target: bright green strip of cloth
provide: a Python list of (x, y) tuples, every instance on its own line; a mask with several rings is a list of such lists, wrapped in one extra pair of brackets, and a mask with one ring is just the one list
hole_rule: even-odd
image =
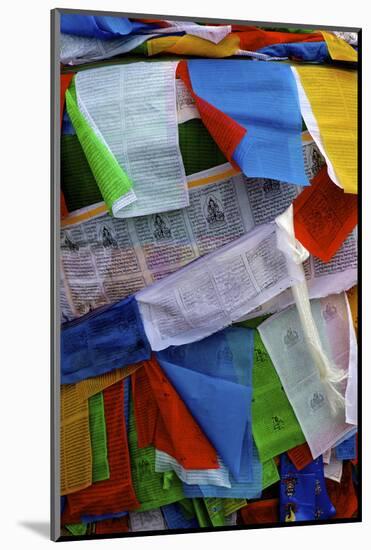
[(73, 524), (65, 525), (66, 528), (71, 534), (76, 536), (81, 535), (85, 535), (87, 531), (87, 524), (81, 523), (77, 524)]
[(225, 515), (224, 510), (223, 503), (221, 498), (204, 498), (204, 504), (206, 508), (209, 518), (211, 522), (214, 527), (219, 526), (225, 526)]
[(72, 212), (81, 208), (104, 201), (102, 195), (93, 175), (86, 157), (76, 135), (62, 135), (61, 140), (61, 176), (62, 188), (68, 211)]
[(262, 464), (262, 474), (263, 472), (262, 486), (263, 490), (267, 488), (280, 480), (280, 476), (275, 462), (272, 458)]
[(293, 410), (288, 400), (272, 362), (257, 330), (254, 330), (253, 392), (252, 407), (252, 426), (253, 434), (261, 462), (264, 462), (292, 448), (305, 442), (303, 433)]
[(93, 466), (92, 475), (93, 483), (109, 479), (110, 475), (108, 458), (107, 443), (103, 394), (101, 392), (93, 396), (88, 399), (89, 407), (89, 422), (93, 462)]
[(169, 472), (161, 473), (155, 471), (155, 450), (153, 446), (140, 449), (137, 443), (137, 435), (132, 402), (129, 418), (129, 431), (128, 436), (131, 464), (131, 470), (134, 489), (141, 506), (137, 511), (147, 511), (182, 500), (184, 496), (182, 488), (182, 483), (178, 478), (174, 472)]
[(246, 499), (232, 498), (219, 498), (209, 497), (203, 499), (206, 508), (211, 522), (213, 526), (222, 526), (227, 525), (226, 516), (230, 515), (246, 505), (247, 504)]
[(107, 206), (111, 212), (114, 203), (122, 197), (133, 191), (132, 183), (127, 175), (123, 170), (112, 153), (94, 131), (88, 123), (78, 107), (74, 82), (73, 80), (72, 84), (66, 92), (66, 108), (92, 172)]
[(193, 498), (192, 500), (197, 520), (201, 528), (202, 527), (208, 527), (212, 526), (208, 512), (203, 498)]

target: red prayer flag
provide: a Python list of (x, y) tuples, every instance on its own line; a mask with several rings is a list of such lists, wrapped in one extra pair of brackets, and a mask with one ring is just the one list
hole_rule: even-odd
[(65, 200), (63, 192), (61, 190), (60, 197), (60, 208), (61, 218), (63, 218), (67, 216), (68, 215), (68, 211)]
[(277, 523), (279, 520), (279, 499), (268, 499), (254, 502), (248, 504), (244, 507), (239, 510), (241, 519), (243, 524), (246, 525), (268, 523)]
[(133, 385), (133, 397), (139, 446), (146, 446), (153, 444), (157, 449), (161, 450), (174, 457), (184, 468), (193, 469), (215, 469), (219, 468), (216, 451), (204, 434), (180, 397), (163, 372), (156, 359), (152, 359), (146, 363), (144, 369), (140, 369), (132, 375)]
[(240, 49), (250, 51), (256, 51), (262, 48), (277, 44), (286, 43), (309, 42), (323, 42), (325, 37), (320, 33), (296, 33), (273, 31), (268, 31), (254, 27), (237, 26), (233, 24), (232, 31), (241, 31), (237, 33), (240, 39)]
[(352, 518), (357, 514), (358, 508), (358, 500), (352, 478), (352, 466), (350, 461), (343, 461), (343, 468), (341, 483), (325, 478), (327, 491), (330, 499), (336, 510), (336, 514), (333, 518)]
[(66, 90), (67, 90), (69, 86), (74, 75), (73, 73), (69, 73), (67, 74), (61, 74), (60, 77), (60, 125), (62, 126), (65, 97)]
[(93, 484), (85, 489), (68, 495), (66, 509), (62, 517), (62, 524), (79, 522), (82, 515), (99, 515), (115, 513), (139, 508), (140, 504), (137, 499), (132, 484), (130, 461), (124, 414), (124, 399), (123, 380), (103, 390), (107, 438), (107, 442), (110, 476), (108, 480), (100, 481)]
[[(63, 114), (65, 98), (65, 93), (70, 84), (71, 81), (74, 75), (73, 73), (69, 74), (61, 74), (60, 77), (60, 125), (62, 128)], [(68, 210), (65, 201), (64, 196), (61, 190), (60, 203), (60, 211), (62, 219), (68, 215)]]
[(246, 133), (247, 130), (230, 117), (212, 105), (195, 94), (193, 91), (186, 61), (182, 60), (178, 65), (177, 70), (177, 76), (182, 79), (194, 99), (202, 120), (205, 126), (214, 140), (231, 164), (237, 169), (240, 169), (233, 160), (232, 156), (236, 148)]
[(132, 393), (136, 426), (138, 445), (139, 448), (144, 448), (153, 444), (154, 443), (155, 431), (158, 418), (159, 409), (150, 384), (145, 368), (143, 367), (132, 374), (131, 379)]
[(96, 522), (96, 526), (95, 533), (98, 534), (108, 534), (128, 532), (129, 531), (128, 520), (128, 516), (106, 520)]
[(297, 470), (301, 470), (307, 466), (313, 461), (313, 457), (311, 453), (310, 449), (307, 443), (302, 444), (297, 446), (287, 451), (287, 453), (291, 461), (294, 465)]
[(331, 181), (324, 166), (319, 173), (313, 179), (310, 187), (306, 187), (293, 203), (295, 236), (308, 250), (312, 254), (324, 261), (329, 261), (335, 254), (357, 223), (357, 195), (346, 193)]

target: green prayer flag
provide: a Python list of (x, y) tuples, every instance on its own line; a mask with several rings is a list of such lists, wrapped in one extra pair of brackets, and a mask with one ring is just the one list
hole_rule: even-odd
[(221, 499), (223, 504), (223, 508), (225, 516), (228, 516), (235, 512), (246, 505), (247, 503), (246, 499), (238, 498), (228, 498), (226, 499)]
[(182, 511), (186, 519), (191, 519), (195, 517), (195, 510), (193, 504), (192, 499), (188, 498), (184, 498), (177, 503), (182, 507)]
[(141, 506), (137, 511), (147, 511), (182, 500), (184, 496), (182, 488), (182, 483), (173, 471), (163, 473), (155, 471), (155, 448), (151, 446), (143, 448), (138, 447), (133, 403), (131, 403), (129, 418), (129, 426), (128, 439), (131, 463), (131, 470), (134, 489)]
[(87, 531), (87, 524), (81, 523), (77, 524), (71, 524), (65, 525), (65, 527), (71, 534), (76, 536), (81, 535), (85, 535)]
[(61, 184), (68, 211), (71, 212), (103, 201), (102, 194), (96, 182), (86, 157), (79, 141), (77, 135), (66, 135), (61, 135)]
[(179, 144), (186, 175), (190, 175), (226, 163), (227, 160), (200, 119), (193, 119), (179, 125), (178, 124)]
[(204, 498), (204, 504), (211, 522), (214, 527), (219, 526), (224, 526), (226, 522), (225, 519), (225, 515), (223, 505), (223, 499), (219, 498), (213, 498)]
[(66, 92), (66, 103), (67, 111), (75, 130), (92, 172), (108, 208), (112, 213), (112, 208), (118, 200), (131, 194), (135, 197), (132, 184), (129, 178), (106, 145), (97, 135), (88, 123), (78, 107), (74, 82), (73, 80), (70, 87)]
[(209, 515), (204, 502), (204, 499), (200, 498), (193, 498), (192, 500), (197, 520), (201, 528), (202, 527), (208, 527), (212, 526), (212, 524), (210, 520)]
[(305, 442), (305, 438), (291, 405), (288, 400), (272, 362), (257, 330), (254, 330), (253, 392), (252, 407), (252, 426), (253, 434), (261, 462), (264, 462), (292, 448)]
[(267, 488), (280, 480), (280, 477), (278, 469), (274, 459), (270, 459), (262, 464), (262, 488), (263, 490)]
[(230, 515), (246, 505), (247, 503), (246, 499), (232, 498), (225, 498), (209, 497), (203, 499), (206, 508), (211, 522), (213, 526), (222, 526), (227, 525), (226, 517)]
[(104, 407), (103, 393), (101, 392), (89, 398), (88, 402), (89, 410), (89, 423), (91, 443), (92, 453), (92, 479), (93, 483), (109, 479), (110, 475), (108, 458), (106, 429)]

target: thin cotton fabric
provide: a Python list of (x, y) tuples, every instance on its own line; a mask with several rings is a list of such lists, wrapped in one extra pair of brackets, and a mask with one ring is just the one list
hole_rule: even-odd
[(196, 528), (199, 526), (197, 521), (195, 517), (191, 518), (187, 518), (184, 514), (181, 506), (177, 503), (173, 503), (162, 507), (161, 509), (165, 519), (168, 529), (185, 529)]
[(60, 407), (61, 423), (60, 433), (61, 487), (61, 495), (67, 495), (91, 486), (92, 482), (92, 476), (93, 462), (90, 430), (89, 423), (89, 410), (88, 401), (80, 401), (75, 385), (68, 385), (61, 388), (60, 399), (61, 403)]
[(315, 474), (311, 473), (304, 475), (298, 475), (288, 474), (281, 477), (280, 490), (280, 522), (287, 523), (302, 521), (311, 521), (316, 519), (315, 495), (316, 481)]
[[(65, 93), (68, 88), (73, 77), (73, 74), (69, 74), (65, 75), (61, 75), (60, 80), (60, 114), (61, 128), (63, 123), (63, 118), (65, 99)], [(63, 190), (61, 190), (60, 207), (61, 218), (67, 217), (68, 213), (68, 209), (64, 195)]]
[(240, 514), (244, 525), (265, 524), (273, 524), (278, 522), (279, 518), (279, 500), (275, 498), (271, 499), (262, 500), (254, 502), (248, 504), (240, 510)]
[(90, 398), (89, 399), (89, 423), (92, 454), (92, 482), (102, 481), (110, 478), (107, 445), (106, 427), (104, 411), (104, 404), (103, 393), (98, 393)]
[(357, 454), (356, 449), (356, 436), (355, 434), (336, 446), (335, 450), (336, 458), (339, 460), (348, 460), (355, 459)]
[(321, 31), (324, 38), (326, 42), (330, 55), (332, 59), (337, 61), (358, 62), (358, 54), (356, 50), (349, 44), (344, 40), (333, 33), (325, 31)]
[(114, 213), (118, 213), (122, 208), (136, 201), (136, 196), (134, 191), (132, 182), (115, 157), (100, 134), (99, 136), (90, 125), (85, 115), (80, 110), (76, 94), (76, 89), (73, 84), (66, 92), (66, 100), (67, 110), (83, 150), (95, 179), (101, 192), (108, 209)]
[(343, 466), (343, 470), (340, 483), (326, 478), (326, 486), (330, 499), (336, 510), (335, 518), (351, 518), (356, 516), (358, 509), (358, 500), (352, 477), (352, 466), (350, 462), (345, 462)]
[(156, 455), (155, 468), (157, 472), (165, 472), (170, 470), (175, 472), (179, 479), (188, 485), (216, 485), (230, 488), (231, 486), (229, 473), (219, 456), (218, 458), (219, 468), (207, 469), (185, 469), (178, 461), (168, 454), (160, 450), (156, 449)]
[(61, 140), (61, 183), (67, 206), (70, 212), (103, 201), (102, 193), (95, 179), (86, 156), (78, 138), (76, 135), (62, 135)]
[(150, 39), (147, 44), (149, 56), (157, 55), (164, 52), (174, 54), (181, 56), (190, 55), (196, 55), (202, 57), (222, 58), (231, 56), (239, 49), (239, 39), (237, 35), (230, 34), (217, 44), (211, 42), (202, 38), (190, 35), (180, 36), (169, 36)]
[(76, 14), (61, 14), (61, 32), (80, 36), (93, 37), (105, 40), (120, 36), (124, 36), (137, 31), (151, 28), (151, 26), (144, 23), (133, 21), (123, 17), (99, 16), (95, 16)]
[(154, 357), (144, 368), (134, 374), (133, 379), (133, 394), (138, 432), (138, 443), (140, 447), (145, 447), (151, 444), (174, 457), (184, 467), (190, 469), (198, 469), (219, 468), (216, 452), (197, 424)]
[(254, 439), (258, 449), (260, 458), (262, 462), (279, 455), (289, 449), (305, 442), (305, 438), (299, 423), (283, 389), (279, 378), (267, 351), (258, 332), (254, 330), (254, 356), (253, 379), (252, 424)]
[(96, 531), (95, 529), (96, 534), (109, 534), (124, 533), (129, 531), (128, 520), (127, 516), (122, 518), (118, 518), (108, 519), (101, 521), (96, 522)]
[(305, 42), (301, 43), (282, 43), (265, 47), (258, 50), (258, 53), (264, 54), (272, 57), (286, 59), (291, 59), (295, 61), (301, 60), (300, 61), (321, 63), (329, 61), (330, 58), (328, 48), (326, 42)]
[(328, 66), (309, 66), (297, 65), (293, 70), (297, 75), (301, 112), (310, 133), (327, 161), (330, 178), (348, 193), (357, 193), (357, 150), (357, 73), (351, 69)]
[(295, 480), (295, 476), (304, 476), (304, 477), (309, 474), (315, 474), (315, 479), (314, 498), (315, 504), (315, 519), (328, 519), (335, 515), (336, 511), (328, 496), (325, 482), (323, 461), (321, 456), (299, 471), (294, 466), (286, 455), (282, 453), (280, 462), (281, 478), (287, 479), (291, 474)]
[(79, 36), (71, 34), (61, 33), (60, 38), (60, 59), (62, 63), (70, 65), (78, 65), (106, 59), (127, 53), (137, 48), (147, 41), (151, 35), (129, 35), (105, 39), (93, 37)]
[(243, 138), (246, 132), (245, 128), (230, 116), (219, 109), (195, 93), (193, 89), (189, 73), (188, 63), (182, 60), (178, 65), (177, 70), (177, 74), (183, 81), (194, 100), (203, 122), (211, 135), (220, 149), (229, 161), (233, 164), (233, 154), (238, 145)]
[(240, 41), (240, 48), (243, 50), (250, 50), (255, 51), (276, 44), (281, 44), (301, 42), (314, 42), (323, 41), (323, 37), (321, 33), (316, 32), (306, 33), (302, 31), (300, 32), (286, 32), (286, 29), (272, 31), (255, 27), (239, 26), (232, 25), (232, 31), (239, 31), (236, 33), (239, 37)]
[(68, 496), (67, 501), (67, 506), (62, 519), (62, 523), (75, 523), (74, 519), (80, 521), (81, 515), (98, 515), (136, 509), (140, 506), (133, 488), (130, 469), (130, 460), (127, 442), (124, 414), (124, 399), (123, 382), (120, 381), (103, 391), (106, 425), (110, 475), (108, 480), (98, 482), (83, 490)]
[(301, 118), (299, 102), (296, 86), (290, 67), (268, 63), (247, 62), (243, 60), (190, 60), (187, 62), (191, 82), (194, 93), (222, 112), (229, 116), (245, 129), (246, 133), (234, 152), (233, 159), (248, 177), (269, 178), (300, 185), (309, 185), (304, 169), (301, 141)]
[(310, 449), (306, 442), (293, 448), (288, 451), (287, 454), (291, 461), (293, 463), (297, 470), (301, 470), (311, 463), (313, 459)]
[(149, 359), (150, 355), (150, 347), (145, 334), (135, 298), (130, 297), (113, 305), (101, 308), (80, 318), (63, 325), (61, 335), (61, 384), (73, 383), (89, 377), (93, 377), (127, 365)]
[[(127, 175), (133, 187), (130, 192), (113, 195), (115, 200), (111, 206), (113, 216), (121, 218), (140, 216), (183, 208), (189, 205), (187, 183), (179, 147), (176, 102), (175, 77), (176, 63), (172, 62), (138, 63), (113, 65), (79, 72), (75, 78), (78, 107), (95, 135), (106, 147), (123, 173)], [(105, 187), (110, 173), (103, 173)], [(111, 171), (111, 166), (107, 164), (107, 169)]]
[(305, 189), (293, 202), (295, 236), (310, 253), (318, 257), (325, 262), (329, 261), (336, 253), (357, 224), (358, 215), (358, 203), (357, 196), (346, 193), (331, 181), (324, 166), (313, 179), (311, 186)]
[(251, 499), (260, 498), (263, 487), (263, 477), (262, 464), (259, 459), (255, 445), (253, 445), (253, 450), (252, 457), (249, 457), (246, 452), (242, 452), (241, 468), (238, 481), (234, 480), (233, 475), (230, 476), (231, 484), (231, 488), (222, 487), (213, 485), (189, 485), (183, 484), (183, 488), (185, 496), (190, 497), (209, 497), (232, 498), (244, 498)]
[(114, 384), (120, 380), (125, 379), (133, 373), (137, 369), (141, 367), (141, 362), (124, 368), (117, 369), (96, 377), (86, 379), (76, 383), (76, 387), (79, 398), (82, 400), (88, 399), (93, 396), (102, 391), (111, 385)]
[[(271, 317), (260, 325), (258, 329), (264, 344), (269, 353), (285, 391), (298, 419), (312, 454), (316, 458), (352, 431), (354, 427), (345, 422), (345, 403), (335, 412), (331, 410), (325, 387), (322, 382), (318, 370), (313, 361), (302, 331), (298, 314), (296, 307), (291, 307), (286, 310)], [(338, 369), (347, 372), (348, 364), (349, 329), (344, 302), (344, 297), (330, 297), (323, 301), (315, 300), (311, 301), (311, 309), (323, 345), (327, 356), (331, 357)], [(334, 339), (328, 340), (329, 331), (336, 336), (336, 350)], [(340, 390), (344, 394), (344, 387)], [(333, 331), (334, 322), (336, 327)]]
[(132, 403), (129, 418), (129, 430), (128, 434), (132, 477), (135, 492), (140, 503), (140, 510), (145, 511), (176, 502), (184, 498), (181, 481), (177, 478), (174, 472), (160, 473), (155, 471), (155, 448), (150, 445), (144, 448), (139, 448), (133, 403)]
[(224, 330), (199, 342), (170, 348), (157, 354), (159, 362), (166, 375), (177, 390), (194, 417), (233, 475), (238, 481), (241, 467), (242, 448), (252, 457), (251, 420), (251, 375), (253, 338), (251, 330), (237, 327)]

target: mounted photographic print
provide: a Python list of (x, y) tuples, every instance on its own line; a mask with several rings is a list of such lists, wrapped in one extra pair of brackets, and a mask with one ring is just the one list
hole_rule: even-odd
[(52, 11), (52, 212), (53, 216), (52, 453), (52, 539), (60, 541), (175, 533), (361, 521), (361, 455), (358, 390), (358, 178), (360, 130), (358, 126), (358, 64), (361, 53), (361, 29), (262, 22), (223, 20), (57, 9)]

